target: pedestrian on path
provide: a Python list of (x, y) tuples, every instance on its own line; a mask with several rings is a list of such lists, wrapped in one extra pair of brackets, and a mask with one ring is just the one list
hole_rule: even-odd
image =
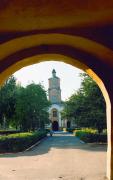
[(51, 128), (50, 133), (51, 138), (53, 136), (53, 132)]

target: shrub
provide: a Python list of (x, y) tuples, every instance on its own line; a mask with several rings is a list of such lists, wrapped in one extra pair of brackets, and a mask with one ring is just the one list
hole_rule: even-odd
[(18, 130), (0, 130), (0, 135), (6, 135), (11, 134), (20, 133), (22, 131)]
[(1, 136), (0, 139), (0, 152), (15, 152), (22, 151), (29, 147), (41, 139), (46, 136), (47, 132), (45, 131), (41, 131), (39, 132), (19, 133), (9, 135), (5, 136)]
[(74, 128), (68, 128), (65, 130), (71, 133), (74, 131)]
[(45, 130), (48, 134), (50, 131), (50, 129), (45, 129)]
[(82, 128), (77, 127), (75, 128), (68, 128), (66, 129), (67, 131), (72, 133), (76, 131), (76, 130), (80, 130)]
[(85, 142), (87, 143), (100, 142), (107, 142), (107, 134), (103, 133), (104, 134), (98, 134), (97, 130), (91, 129), (87, 129), (89, 128), (75, 131), (75, 135)]

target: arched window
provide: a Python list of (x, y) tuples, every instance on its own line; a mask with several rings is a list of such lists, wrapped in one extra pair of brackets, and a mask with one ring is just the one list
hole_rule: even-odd
[(57, 110), (53, 110), (53, 117), (57, 117)]

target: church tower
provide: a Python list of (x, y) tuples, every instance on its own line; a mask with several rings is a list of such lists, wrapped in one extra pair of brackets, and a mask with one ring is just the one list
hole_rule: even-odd
[(49, 78), (49, 99), (52, 104), (60, 104), (61, 102), (61, 96), (60, 81), (60, 77), (59, 79), (56, 75), (56, 73), (55, 69), (53, 69), (52, 74), (52, 78)]
[(62, 106), (61, 99), (61, 95), (60, 82), (60, 78), (56, 76), (56, 72), (54, 68), (52, 71), (52, 77), (48, 79), (49, 83), (48, 93), (49, 95), (49, 101), (51, 102), (51, 106), (49, 110), (49, 118), (52, 124), (52, 128), (54, 131), (58, 131), (61, 127), (61, 112), (63, 108)]

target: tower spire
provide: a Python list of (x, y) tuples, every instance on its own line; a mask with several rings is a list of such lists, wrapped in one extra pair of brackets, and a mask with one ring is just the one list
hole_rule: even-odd
[(55, 77), (56, 77), (56, 72), (54, 68), (52, 71), (52, 76)]

